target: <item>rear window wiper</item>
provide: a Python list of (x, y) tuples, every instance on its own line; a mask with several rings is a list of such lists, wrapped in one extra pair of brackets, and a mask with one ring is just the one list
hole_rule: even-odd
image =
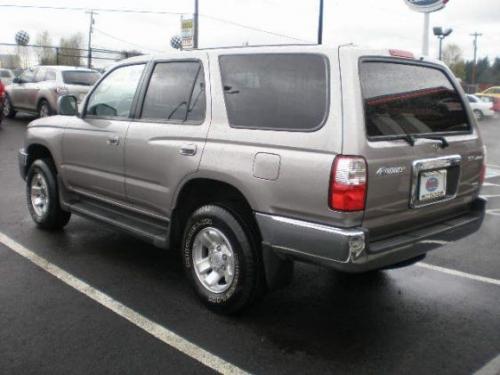
[(437, 140), (441, 142), (441, 148), (444, 148), (442, 149), (449, 147), (449, 143), (444, 136), (436, 136), (418, 135), (413, 135), (414, 139), (418, 138), (425, 139), (433, 140)]

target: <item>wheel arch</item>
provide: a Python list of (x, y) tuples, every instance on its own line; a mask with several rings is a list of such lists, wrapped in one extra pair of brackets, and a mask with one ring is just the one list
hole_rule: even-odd
[(24, 149), (27, 155), (26, 170), (27, 171), (35, 160), (48, 158), (48, 159), (52, 160), (54, 167), (55, 165), (55, 161), (50, 149), (46, 146), (42, 144), (38, 143), (32, 143)]
[(197, 177), (186, 181), (178, 191), (175, 197), (171, 218), (171, 244), (175, 246), (180, 244), (182, 237), (182, 231), (189, 216), (194, 210), (202, 205), (217, 202), (228, 202), (241, 208), (242, 212), (238, 212), (251, 221), (260, 236), (260, 232), (254, 216), (251, 204), (244, 194), (236, 187), (232, 184), (222, 181), (214, 179)]

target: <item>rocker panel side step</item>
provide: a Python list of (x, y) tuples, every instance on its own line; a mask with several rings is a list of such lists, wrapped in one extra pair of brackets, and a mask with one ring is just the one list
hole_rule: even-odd
[(169, 222), (155, 219), (106, 204), (85, 199), (73, 204), (69, 204), (69, 209), (74, 213), (81, 216), (104, 223), (118, 229), (142, 239), (160, 248), (169, 248)]

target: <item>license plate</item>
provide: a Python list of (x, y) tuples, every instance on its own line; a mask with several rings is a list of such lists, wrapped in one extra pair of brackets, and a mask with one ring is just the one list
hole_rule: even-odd
[(420, 177), (419, 186), (419, 201), (428, 201), (435, 200), (446, 196), (446, 192), (447, 170), (437, 170), (439, 171), (425, 172), (421, 173)]

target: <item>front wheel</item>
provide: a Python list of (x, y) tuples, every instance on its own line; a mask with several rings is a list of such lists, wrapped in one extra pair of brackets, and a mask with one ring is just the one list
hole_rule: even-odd
[(42, 100), (40, 103), (38, 109), (40, 119), (41, 118), (47, 117), (52, 115), (52, 111), (49, 104), (46, 100)]
[(250, 223), (230, 210), (218, 205), (206, 205), (195, 211), (188, 220), (183, 239), (183, 254), (185, 270), (198, 296), (209, 308), (219, 313), (230, 314), (239, 311), (248, 306), (255, 300), (262, 290), (262, 269), (257, 242)]
[(50, 159), (37, 159), (31, 166), (27, 174), (26, 183), (27, 181), (26, 190), (28, 208), (32, 218), (39, 228), (49, 230), (55, 230), (63, 228), (69, 222), (71, 214), (61, 209), (59, 202), (58, 190), (55, 169)]
[(479, 110), (475, 110), (473, 111), (475, 116), (478, 121), (479, 121), (483, 120), (484, 116), (483, 112)]

